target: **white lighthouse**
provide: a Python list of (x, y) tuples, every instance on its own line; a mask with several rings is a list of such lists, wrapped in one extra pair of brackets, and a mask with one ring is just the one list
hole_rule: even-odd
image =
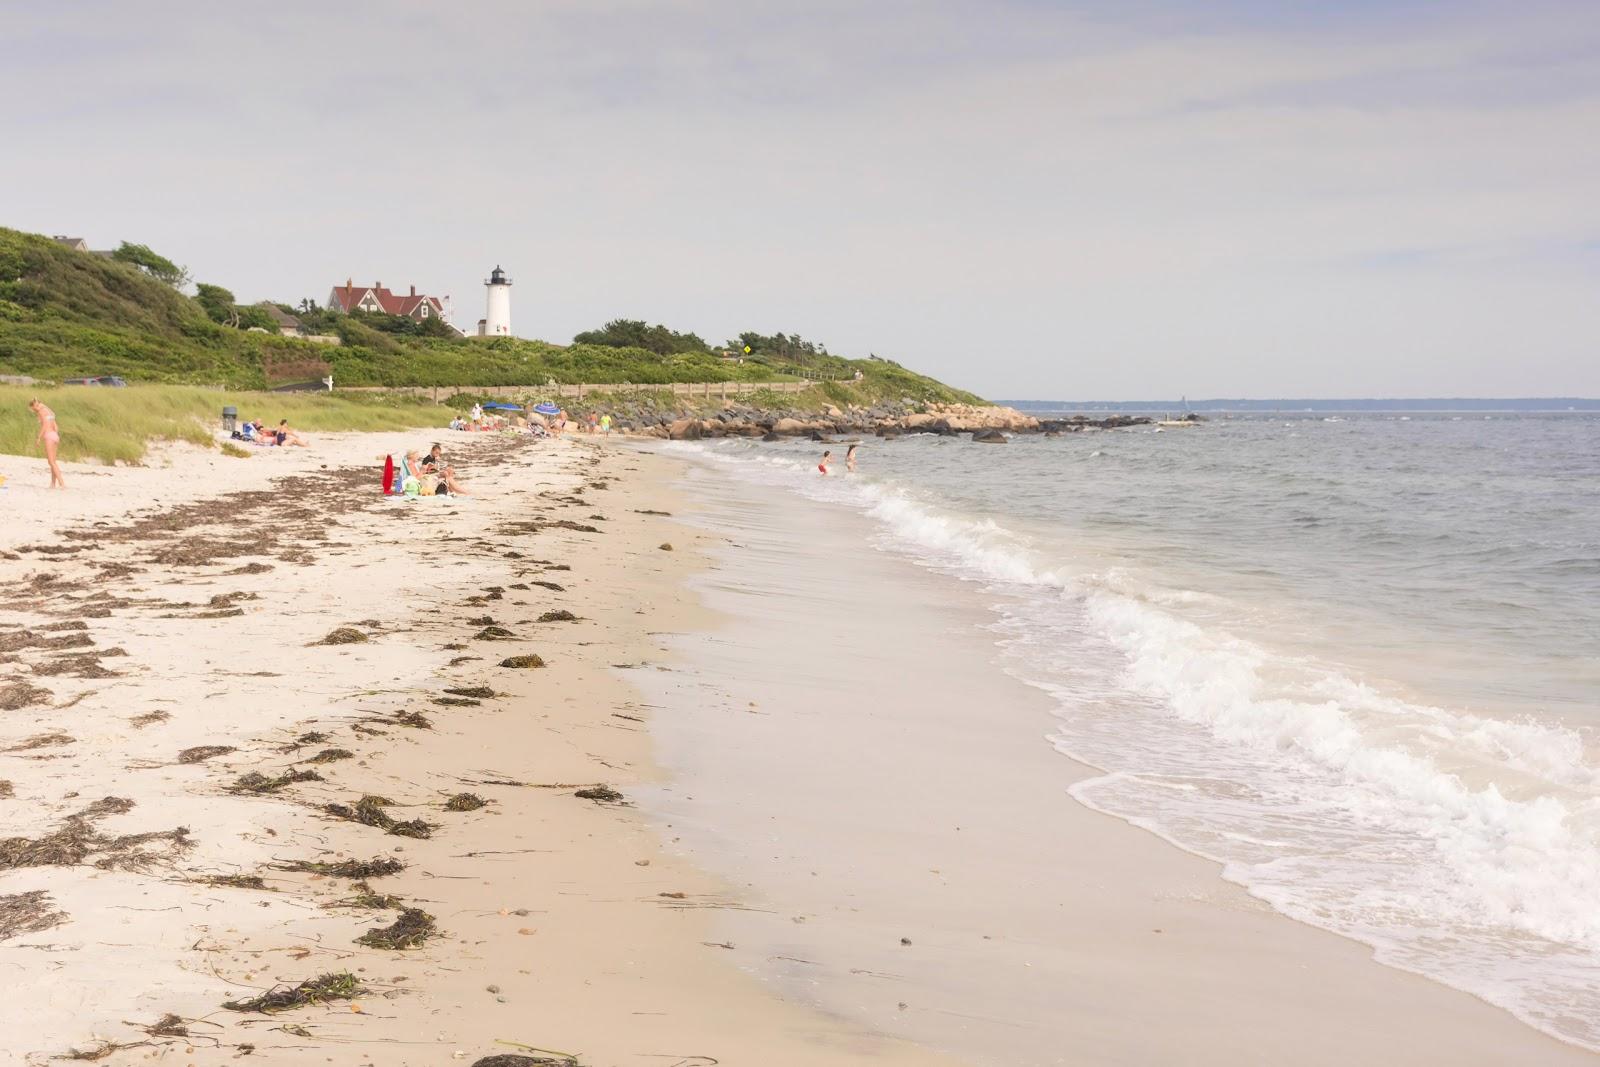
[(485, 284), (487, 293), (486, 316), (480, 327), (480, 334), (486, 336), (509, 336), (511, 327), (510, 306), (510, 289), (512, 282), (497, 264)]

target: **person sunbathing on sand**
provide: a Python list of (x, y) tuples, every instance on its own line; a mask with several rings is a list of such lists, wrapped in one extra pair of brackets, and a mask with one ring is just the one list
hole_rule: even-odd
[(286, 420), (280, 420), (276, 432), (277, 444), (301, 447), (308, 447), (307, 442), (291, 429)]

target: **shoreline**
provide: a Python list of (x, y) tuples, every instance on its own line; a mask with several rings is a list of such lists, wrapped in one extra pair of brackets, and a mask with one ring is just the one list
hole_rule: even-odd
[[(113, 1063), (181, 1055), (183, 1062), (217, 1062), (249, 1051), (288, 1063), (468, 1063), (525, 1046), (561, 1050), (583, 1064), (938, 1064), (942, 1058), (775, 996), (732, 966), (709, 934), (708, 913), (739, 904), (729, 887), (677, 860), (626, 802), (629, 791), (657, 778), (639, 701), (612, 663), (664, 663), (654, 631), (693, 627), (697, 609), (679, 594), (683, 576), (699, 564), (691, 533), (671, 521), (660, 461), (586, 441), (553, 447), (446, 436), (478, 498), (384, 503), (370, 456), (414, 443), (421, 433), (319, 436), (312, 451), (270, 465), (175, 451), (171, 467), (107, 471), (94, 490), (69, 490), (6, 531), (5, 676), (12, 707), (0, 720), (0, 750), (12, 795), (0, 800), (0, 837), (36, 845), (70, 827), (88, 851), (53, 857), (33, 848), (25, 865), (0, 871), (0, 897), (27, 920), (0, 943), (0, 968), (19, 995), (0, 1008), (0, 1048), (30, 1063), (75, 1053)], [(342, 972), (368, 991), (276, 1015), (227, 1011), (221, 1004)], [(400, 917), (399, 906), (420, 909), (438, 935), (402, 952), (352, 943)], [(407, 866), (368, 883), (285, 866), (383, 858)], [(318, 774), (259, 794), (229, 791), (252, 772), (276, 781), (293, 770)], [(374, 827), (329, 812), (362, 796), (383, 796)], [(576, 789), (604, 785), (622, 792), (623, 804), (579, 798)], [(544, 669), (498, 669), (500, 658), (540, 654)], [(419, 819), (432, 825), (423, 839), (381, 832)], [(488, 806), (451, 812), (446, 798), (476, 792)], [(341, 626), (366, 635), (350, 644), (314, 644)], [(65, 525), (89, 535), (51, 548), (52, 531)], [(85, 485), (93, 468), (72, 466), (68, 484)], [(565, 610), (577, 618), (537, 622), (543, 612)], [(494, 625), (514, 636), (476, 641)]]
[[(695, 830), (689, 849), (694, 862), (745, 882), (776, 916), (805, 915), (799, 929), (761, 911), (725, 916), (721, 925), (751, 968), (861, 1021), (989, 1063), (1215, 1063), (1597, 1062), (1593, 1053), (1550, 1036), (1473, 994), (1377, 960), (1368, 945), (1287, 916), (1227, 879), (1223, 866), (1074, 799), (1075, 788), (1104, 774), (1052, 747), (1055, 701), (995, 663), (994, 618), (979, 598), (955, 597), (956, 580), (868, 546), (875, 533), (870, 520), (848, 509), (721, 473), (717, 463), (702, 462), (692, 478), (690, 518), (731, 543), (691, 585), (732, 621), (717, 632), (688, 632), (672, 643), (692, 667), (687, 678), (659, 678), (657, 700), (675, 711), (661, 720), (664, 756), (680, 777), (659, 799), (666, 819)], [(756, 715), (738, 714), (756, 694), (764, 694)]]

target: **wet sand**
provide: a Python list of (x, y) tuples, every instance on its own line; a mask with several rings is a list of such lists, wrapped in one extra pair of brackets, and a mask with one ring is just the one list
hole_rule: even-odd
[(745, 966), (788, 994), (806, 997), (841, 1016), (987, 1064), (1250, 1064), (1594, 1063), (1597, 1057), (1551, 1039), (1475, 997), (1375, 962), (1368, 947), (1290, 920), (1222, 878), (1218, 866), (1075, 802), (1067, 789), (1098, 773), (1057, 753), (1049, 743), (1055, 702), (996, 667), (994, 617), (952, 580), (871, 548), (871, 522), (854, 512), (728, 478), (712, 464), (695, 465), (685, 518), (722, 537), (709, 569), (690, 581), (722, 623), (672, 640), (685, 669), (648, 682), (669, 782), (648, 798), (661, 823), (680, 836), (684, 857), (741, 885), (752, 909), (718, 916), (718, 929)]

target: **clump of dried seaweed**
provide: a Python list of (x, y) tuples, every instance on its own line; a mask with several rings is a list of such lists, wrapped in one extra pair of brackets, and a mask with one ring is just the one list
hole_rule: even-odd
[(183, 1018), (173, 1013), (167, 1013), (155, 1023), (142, 1027), (146, 1034), (153, 1037), (189, 1037), (190, 1033)]
[(431, 729), (433, 725), (432, 721), (415, 710), (397, 713), (392, 721), (398, 725), (420, 729)]
[(486, 806), (488, 801), (476, 794), (470, 793), (461, 793), (450, 798), (444, 806), (446, 810), (453, 812), (465, 812), (477, 810)]
[(259, 890), (265, 890), (269, 888), (261, 876), (257, 875), (233, 874), (231, 875), (210, 875), (199, 879), (202, 884), (217, 887), (223, 887)]
[(215, 745), (193, 747), (180, 751), (178, 755), (178, 762), (182, 764), (190, 764), (200, 762), (236, 751), (235, 746)]
[(65, 922), (68, 917), (65, 913), (55, 908), (52, 899), (46, 891), (34, 890), (18, 894), (0, 896), (0, 943), (21, 934), (41, 932)]
[(317, 874), (362, 880), (396, 874), (406, 867), (402, 861), (388, 857), (378, 857), (367, 861), (347, 860), (332, 863), (323, 861), (293, 861), (277, 866), (281, 870)]
[(393, 924), (387, 927), (375, 927), (356, 939), (356, 943), (370, 947), (394, 950), (404, 950), (417, 947), (438, 933), (434, 917), (420, 909), (404, 908)]
[(314, 764), (324, 764), (354, 758), (354, 754), (348, 750), (337, 748), (329, 748), (323, 750), (305, 761)]
[(430, 838), (435, 825), (420, 819), (396, 821), (384, 809), (395, 802), (382, 796), (367, 795), (359, 799), (353, 807), (335, 803), (326, 805), (323, 810), (329, 815), (383, 829), (390, 834), (421, 839)]
[(340, 645), (358, 643), (364, 643), (370, 640), (367, 634), (352, 627), (340, 627), (329, 632), (324, 638), (311, 644), (316, 645)]
[(497, 696), (496, 692), (488, 686), (473, 686), (469, 687), (451, 687), (444, 689), (445, 693), (452, 696), (476, 699), (488, 699)]
[(226, 1002), (222, 1005), (225, 1009), (238, 1012), (256, 1012), (269, 1014), (333, 1000), (349, 1000), (365, 992), (354, 975), (348, 972), (335, 972), (321, 975), (291, 988), (277, 988), (247, 1000)]
[(538, 654), (526, 654), (510, 657), (500, 662), (501, 667), (516, 669), (531, 669), (542, 668), (546, 666), (545, 661)]
[(0, 686), (0, 711), (18, 710), (32, 705), (48, 703), (52, 696), (51, 691), (19, 680)]
[(379, 893), (364, 881), (356, 881), (352, 886), (355, 895), (335, 902), (329, 907), (351, 907), (370, 910), (383, 910), (400, 908), (402, 904), (401, 898), (396, 895)]
[(585, 799), (592, 800), (598, 803), (618, 803), (624, 800), (623, 794), (608, 786), (602, 784), (593, 787), (577, 790), (575, 796)]
[[(95, 867), (111, 870), (140, 870), (170, 859), (193, 844), (184, 826), (173, 830), (114, 836), (102, 835), (95, 827), (96, 822), (107, 815), (124, 813), (132, 809), (133, 802), (124, 798), (106, 797), (67, 817), (54, 832), (39, 838), (15, 837), (0, 839), (0, 870), (50, 866), (73, 866), (93, 860)], [(148, 851), (145, 846), (156, 843), (167, 844), (165, 854)]]
[(563, 609), (559, 609), (546, 612), (541, 615), (537, 621), (541, 623), (564, 622), (578, 621), (578, 617), (571, 612)]
[(513, 632), (502, 626), (493, 625), (482, 628), (472, 639), (483, 641), (514, 639), (515, 636)]
[(229, 792), (242, 793), (265, 794), (276, 792), (291, 784), (304, 781), (323, 781), (322, 775), (313, 770), (292, 770), (275, 777), (269, 777), (259, 772), (250, 772), (242, 776), (229, 788)]

